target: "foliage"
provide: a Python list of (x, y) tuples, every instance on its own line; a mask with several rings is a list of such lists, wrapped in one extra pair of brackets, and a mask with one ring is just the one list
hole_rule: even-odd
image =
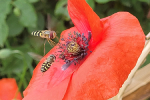
[[(55, 30), (57, 33), (59, 37), (61, 35), (60, 34), (63, 30), (73, 26), (73, 24), (71, 21), (67, 11), (67, 0), (13, 0), (0, 0), (0, 76), (1, 78), (6, 77), (11, 77), (16, 78), (18, 84), (21, 91), (22, 92), (27, 86), (31, 78), (33, 70), (38, 62), (32, 59), (28, 52), (32, 52), (37, 54), (42, 55), (44, 54), (43, 49), (44, 45), (44, 39), (42, 39), (38, 37), (31, 36), (31, 31), (50, 29)], [(96, 13), (102, 18), (110, 15), (116, 12), (121, 11), (127, 11), (131, 13), (136, 16), (139, 20), (146, 35), (150, 30), (150, 9), (149, 11), (150, 0), (86, 0)], [(52, 48), (47, 42), (45, 46), (46, 52), (46, 53)], [(53, 41), (58, 42), (58, 39)]]

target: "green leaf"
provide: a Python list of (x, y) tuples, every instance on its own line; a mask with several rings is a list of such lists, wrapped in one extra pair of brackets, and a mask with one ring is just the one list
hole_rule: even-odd
[(24, 28), (20, 23), (17, 17), (13, 14), (11, 14), (8, 18), (7, 22), (9, 29), (9, 36), (12, 36), (13, 37), (18, 35), (22, 32)]
[(0, 52), (0, 59), (4, 59), (8, 57), (12, 54), (12, 50), (8, 49), (1, 49)]
[[(39, 37), (32, 36), (28, 38), (28, 41), (33, 48), (34, 49), (38, 51), (42, 48), (42, 52), (43, 51), (44, 41), (45, 43), (44, 39), (43, 39)], [(46, 41), (47, 41), (47, 40), (46, 39)]]
[[(33, 49), (32, 48), (31, 49), (29, 43), (27, 43), (25, 42), (25, 44), (22, 44), (23, 45), (15, 46), (15, 47), (11, 47), (12, 50), (13, 50), (13, 53), (17, 53), (17, 52), (19, 53), (22, 52), (25, 53)], [(17, 51), (17, 50), (19, 50)], [(28, 40), (29, 41), (29, 40)], [(19, 51), (19, 52), (18, 51)]]
[(2, 47), (8, 36), (8, 27), (5, 21), (1, 22), (0, 23), (0, 47)]
[[(22, 55), (21, 53), (21, 55), (17, 53), (14, 54), (7, 58), (7, 61), (6, 59), (2, 59), (2, 66), (4, 67), (0, 67), (0, 74), (3, 75), (8, 75), (9, 72), (9, 75), (16, 74), (21, 74), (23, 72), (24, 68), (24, 67), (28, 67), (31, 74), (33, 73), (32, 61), (33, 59), (26, 53)], [(28, 73), (27, 71), (26, 73)]]
[(69, 13), (68, 15), (67, 4), (67, 0), (61, 0), (57, 2), (56, 6), (55, 11), (54, 11), (56, 16), (61, 16), (61, 19), (63, 16), (64, 19), (68, 21), (70, 18)]
[(28, 2), (33, 3), (40, 1), (38, 0), (27, 0)]
[(98, 3), (107, 3), (111, 1), (117, 1), (115, 0), (94, 0)]
[(89, 4), (92, 9), (96, 8), (95, 7), (95, 3), (94, 0), (87, 0), (85, 1)]
[(143, 11), (142, 7), (141, 2), (140, 2), (136, 0), (132, 0), (133, 6), (136, 11), (140, 13), (140, 12), (144, 12)]
[(121, 2), (124, 6), (131, 7), (132, 6), (131, 1), (132, 0), (121, 0)]
[(45, 26), (45, 21), (44, 16), (40, 13), (36, 14), (38, 15), (37, 27), (33, 28), (34, 27), (28, 27), (28, 32), (30, 33), (34, 31), (41, 30), (43, 30)]
[[(26, 63), (28, 67), (31, 74), (32, 75), (33, 74), (33, 70), (34, 70), (32, 66), (32, 62), (33, 60), (26, 52), (24, 56), (25, 56)], [(35, 67), (35, 66), (34, 65), (34, 67)]]
[(2, 47), (8, 36), (8, 27), (5, 21), (7, 15), (10, 11), (10, 9), (11, 5), (10, 7), (11, 0), (0, 0), (0, 47)]
[(21, 14), (20, 8), (19, 10), (16, 6), (13, 10), (13, 13), (17, 16), (19, 17)]
[[(7, 58), (7, 61), (6, 59), (2, 60), (2, 64), (3, 66), (4, 67), (0, 68), (1, 73), (0, 71), (1, 75), (7, 75), (9, 72), (9, 74), (20, 73), (22, 72), (24, 65), (23, 61), (23, 57), (21, 55), (15, 54), (13, 55), (11, 55), (11, 56)], [(19, 58), (18, 58), (14, 56), (19, 56)]]
[(2, 22), (3, 23), (5, 21), (6, 17), (6, 15), (2, 14), (0, 14), (0, 26)]
[(25, 27), (36, 27), (37, 23), (36, 25), (37, 21), (37, 15), (36, 15), (34, 7), (29, 3), (27, 1), (23, 0), (17, 0), (14, 2), (15, 8), (16, 6), (19, 10), (20, 9), (21, 12), (20, 21)]
[[(0, 17), (2, 15), (6, 16), (10, 11), (10, 9), (11, 5), (10, 7), (11, 0), (0, 0)], [(3, 18), (2, 20), (4, 20)]]

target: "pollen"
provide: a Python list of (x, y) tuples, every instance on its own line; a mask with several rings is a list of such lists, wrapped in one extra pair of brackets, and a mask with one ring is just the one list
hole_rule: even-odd
[(62, 66), (62, 70), (66, 70), (73, 62), (75, 66), (76, 65), (81, 61), (81, 60), (85, 58), (86, 55), (87, 57), (88, 52), (89, 42), (92, 36), (90, 31), (88, 31), (88, 37), (85, 36), (84, 33), (80, 34), (79, 32), (69, 33), (68, 32), (68, 37), (66, 38), (62, 37), (61, 40), (62, 41), (64, 41), (59, 43), (58, 44), (58, 50), (59, 48), (58, 52), (59, 58), (65, 62), (66, 63)]
[(76, 55), (80, 52), (80, 45), (76, 42), (73, 41), (69, 42), (66, 46), (66, 48), (69, 54)]

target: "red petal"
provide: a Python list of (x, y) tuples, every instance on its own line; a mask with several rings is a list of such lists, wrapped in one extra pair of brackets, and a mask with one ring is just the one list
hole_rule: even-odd
[[(15, 79), (11, 78), (4, 78), (0, 80), (0, 100), (12, 100), (13, 99), (22, 100), (21, 94), (20, 93), (17, 93), (18, 87), (17, 86)], [(18, 95), (16, 97), (16, 92)]]
[(85, 33), (86, 35), (87, 31), (91, 31), (92, 32), (93, 42), (93, 43), (98, 42), (101, 40), (103, 33), (103, 25), (98, 16), (86, 2), (85, 0), (68, 0), (68, 11), (71, 18), (75, 26), (81, 33)]
[[(41, 67), (41, 66), (47, 57), (52, 54), (56, 54), (54, 53), (58, 50), (56, 46), (55, 47), (47, 53), (39, 63), (34, 70), (32, 78), (28, 86), (24, 92), (23, 93), (25, 97), (23, 100), (30, 100), (31, 98), (35, 98), (35, 95), (36, 96), (36, 98), (41, 98), (45, 98), (46, 91), (48, 91), (48, 93), (57, 94), (58, 94), (58, 89), (60, 94), (59, 97), (56, 96), (58, 95), (51, 95), (52, 96), (56, 97), (56, 98), (63, 98), (64, 95), (67, 88), (71, 74), (77, 69), (77, 66), (73, 65), (71, 66), (66, 70), (65, 71), (61, 70), (61, 66), (66, 63), (63, 61), (56, 61), (51, 65), (50, 69), (45, 72), (44, 74), (40, 71)], [(68, 33), (72, 32), (73, 33), (74, 31), (78, 31), (74, 26), (73, 28), (63, 31), (61, 35), (65, 36), (63, 37), (68, 37)], [(66, 82), (66, 79), (65, 82), (61, 82), (68, 77), (69, 78)], [(63, 87), (62, 86), (61, 88), (62, 84), (64, 84)], [(36, 95), (38, 94), (39, 94), (37, 97)], [(48, 94), (46, 97), (49, 96)], [(34, 99), (37, 100), (39, 100), (38, 99)], [(41, 99), (44, 100), (46, 99)]]
[[(59, 84), (57, 86), (49, 88), (46, 90), (42, 92), (34, 90), (35, 91), (31, 92), (27, 95), (25, 97), (23, 100), (52, 100), (50, 99), (55, 100), (62, 100), (64, 96), (67, 89), (68, 85), (69, 82), (67, 81), (69, 81), (71, 76), (68, 77), (63, 81)], [(41, 88), (45, 87), (43, 86), (41, 87), (39, 88)], [(44, 84), (47, 85), (47, 83)]]
[(124, 12), (120, 12), (112, 15), (107, 18), (100, 20), (105, 23), (104, 24), (105, 33), (105, 37), (92, 53), (84, 62), (79, 68), (73, 75), (72, 80), (69, 86), (66, 94), (63, 100), (80, 100), (84, 98), (84, 99), (97, 100), (106, 100), (111, 97), (115, 96), (118, 93), (119, 89), (127, 78), (129, 76), (128, 75), (135, 65), (139, 56), (140, 56), (142, 50), (144, 46), (145, 41), (145, 37), (141, 27), (138, 20), (132, 15), (130, 13)]
[[(68, 100), (79, 99), (98, 99), (102, 100), (103, 99), (107, 99), (117, 94), (119, 89), (127, 77), (129, 73), (134, 66), (144, 46), (144, 35), (142, 30), (138, 21), (135, 17), (128, 13), (117, 13), (100, 21), (96, 16), (97, 16), (87, 4), (82, 0), (73, 0), (75, 1), (70, 0), (68, 6), (69, 12), (74, 23), (77, 29), (75, 27), (65, 31), (62, 34), (65, 36), (67, 36), (69, 32), (78, 31), (78, 29), (82, 32), (87, 33), (88, 29), (92, 31), (92, 35), (94, 42), (104, 39), (98, 45), (91, 55), (86, 60), (78, 70), (73, 74), (75, 67), (79, 66), (71, 66), (65, 71), (61, 71), (61, 67), (65, 62), (56, 62), (51, 66), (51, 70), (46, 71), (43, 76), (40, 70), (42, 64), (47, 57), (57, 51), (55, 46), (39, 63), (34, 71), (33, 76), (27, 89), (25, 90), (24, 94), (26, 97), (22, 100), (33, 100), (33, 98), (42, 100), (47, 100), (52, 99), (59, 100), (63, 98)], [(101, 22), (105, 25), (102, 32), (102, 26)], [(80, 19), (78, 15), (82, 17)], [(91, 22), (95, 20), (95, 23)], [(71, 74), (73, 76), (71, 79)], [(71, 81), (69, 84), (69, 79)], [(68, 89), (67, 91), (66, 93), (66, 89)]]

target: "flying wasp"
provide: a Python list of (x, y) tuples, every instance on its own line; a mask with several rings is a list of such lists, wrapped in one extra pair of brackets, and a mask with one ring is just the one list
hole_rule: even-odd
[[(51, 39), (57, 38), (58, 39), (57, 35), (55, 31), (47, 30), (41, 30), (37, 31), (34, 31), (30, 34), (34, 36), (39, 36), (39, 37), (47, 39), (48, 42), (52, 47), (55, 46), (55, 42)], [(46, 41), (45, 40), (44, 47), (44, 56), (45, 54), (45, 45)]]
[(40, 30), (38, 31), (33, 31), (31, 34), (35, 36), (40, 36), (42, 38), (46, 38), (50, 45), (53, 46), (55, 45), (55, 42), (51, 40), (53, 39), (56, 38), (58, 39), (57, 35), (55, 31), (47, 30)]
[(56, 56), (52, 54), (51, 54), (42, 65), (41, 67), (41, 71), (42, 73), (47, 71), (55, 60), (56, 60)]

